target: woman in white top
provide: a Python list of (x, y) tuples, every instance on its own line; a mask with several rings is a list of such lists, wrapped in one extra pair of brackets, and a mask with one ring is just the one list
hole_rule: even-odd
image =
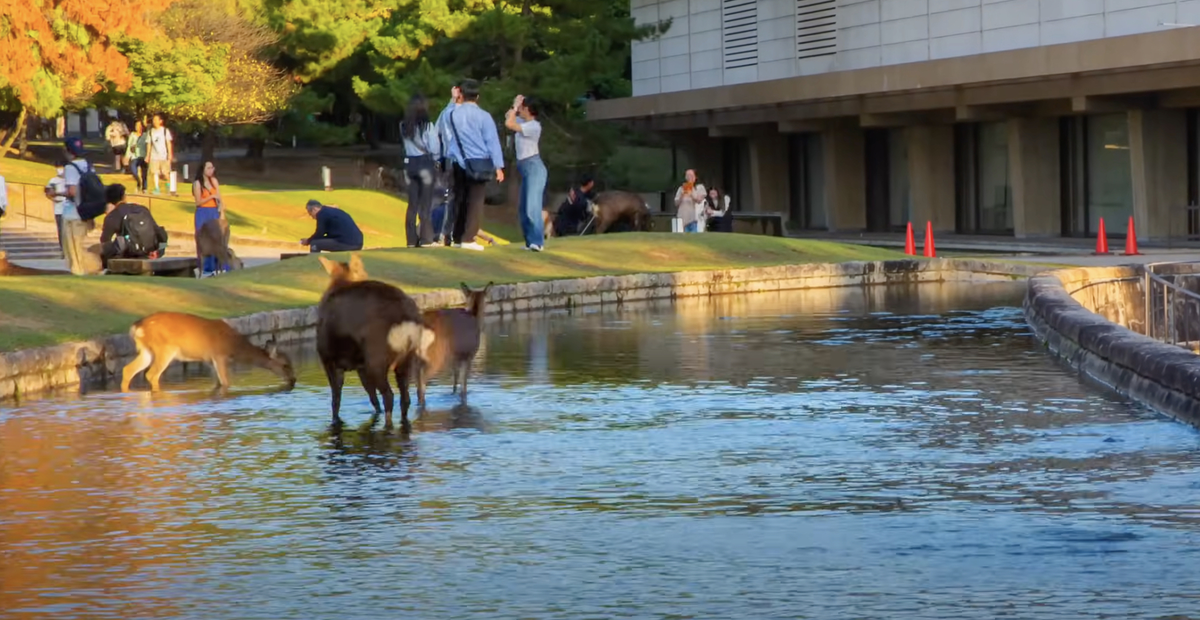
[(515, 147), (518, 170), (521, 176), (521, 188), (519, 213), (519, 221), (525, 242), (525, 249), (540, 252), (544, 246), (544, 226), (542, 214), (544, 194), (548, 178), (547, 170), (540, 157), (539, 144), (542, 128), (538, 118), (539, 111), (537, 105), (519, 94), (514, 100), (514, 105), (506, 114), (505, 126), (515, 133)]
[(677, 208), (677, 217), (681, 219), (685, 232), (698, 232), (698, 221), (700, 213), (704, 207), (704, 203), (707, 193), (703, 185), (697, 182), (697, 178), (694, 170), (688, 169), (685, 173), (685, 181), (677, 190), (674, 201)]
[(60, 248), (63, 240), (63, 222), (64, 204), (66, 200), (66, 183), (64, 175), (67, 163), (65, 159), (61, 159), (55, 162), (56, 172), (56, 176), (51, 179), (47, 184), (45, 188), (45, 193), (46, 197), (52, 200), (56, 224), (57, 236)]
[[(441, 152), (440, 140), (436, 124), (430, 121), (427, 103), (423, 96), (415, 95), (410, 101), (401, 128), (405, 152), (405, 166), (408, 179), (408, 206), (406, 212), (406, 238), (408, 247), (425, 247), (433, 244), (432, 205), (435, 176), (435, 155)], [(419, 230), (417, 222), (419, 217)]]

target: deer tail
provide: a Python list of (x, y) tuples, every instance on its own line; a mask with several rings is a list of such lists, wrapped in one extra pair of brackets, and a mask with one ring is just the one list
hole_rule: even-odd
[(403, 356), (415, 350), (421, 359), (426, 359), (428, 350), (436, 338), (435, 333), (419, 322), (411, 321), (406, 321), (393, 326), (388, 332), (387, 341), (390, 348), (395, 352)]
[(144, 331), (141, 320), (134, 322), (130, 329), (129, 336), (140, 351), (142, 338), (144, 337)]

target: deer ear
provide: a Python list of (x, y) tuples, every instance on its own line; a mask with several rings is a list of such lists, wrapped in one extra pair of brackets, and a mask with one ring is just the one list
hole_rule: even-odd
[(333, 275), (338, 265), (336, 262), (328, 259), (323, 256), (318, 255), (318, 259), (328, 274)]
[(265, 343), (264, 348), (266, 352), (270, 358), (274, 358), (278, 357), (278, 349), (277, 344), (274, 338), (272, 338)]
[(470, 298), (472, 292), (469, 286), (464, 282), (460, 282), (460, 286), (462, 291), (464, 295)]
[(486, 297), (487, 294), (494, 285), (494, 281), (489, 281), (487, 285), (483, 288), (483, 293)]

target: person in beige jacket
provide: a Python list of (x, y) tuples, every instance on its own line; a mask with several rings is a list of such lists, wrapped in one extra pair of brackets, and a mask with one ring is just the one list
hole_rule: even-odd
[(675, 197), (675, 205), (677, 209), (677, 217), (681, 219), (685, 232), (698, 232), (698, 224), (701, 211), (704, 207), (704, 202), (707, 192), (702, 184), (698, 183), (694, 169), (688, 169), (685, 173), (685, 181), (677, 190)]

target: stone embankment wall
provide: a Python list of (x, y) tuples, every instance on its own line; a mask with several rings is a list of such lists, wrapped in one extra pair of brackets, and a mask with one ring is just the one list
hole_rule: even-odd
[[(496, 285), (490, 295), (488, 312), (508, 313), (667, 298), (886, 284), (1023, 279), (1041, 270), (1035, 267), (973, 260), (935, 259), (795, 265), (727, 270), (609, 276)], [(86, 341), (0, 354), (0, 400), (52, 389), (103, 384), (120, 373), (122, 365), (134, 354), (132, 342), (127, 333)], [(316, 306), (267, 312), (226, 320), (258, 344), (272, 338), (282, 342), (312, 338), (317, 318)], [(463, 299), (459, 290), (444, 290), (412, 295), (420, 307), (427, 309), (460, 305)]]
[[(1200, 358), (1189, 350), (1161, 342), (1141, 334), (1145, 329), (1145, 293), (1142, 268), (1138, 265), (1106, 268), (1080, 268), (1049, 271), (1029, 279), (1024, 308), (1026, 319), (1037, 336), (1053, 352), (1089, 377), (1155, 409), (1194, 425), (1200, 425)], [(1195, 266), (1178, 265), (1159, 270), (1160, 274), (1188, 274)]]

